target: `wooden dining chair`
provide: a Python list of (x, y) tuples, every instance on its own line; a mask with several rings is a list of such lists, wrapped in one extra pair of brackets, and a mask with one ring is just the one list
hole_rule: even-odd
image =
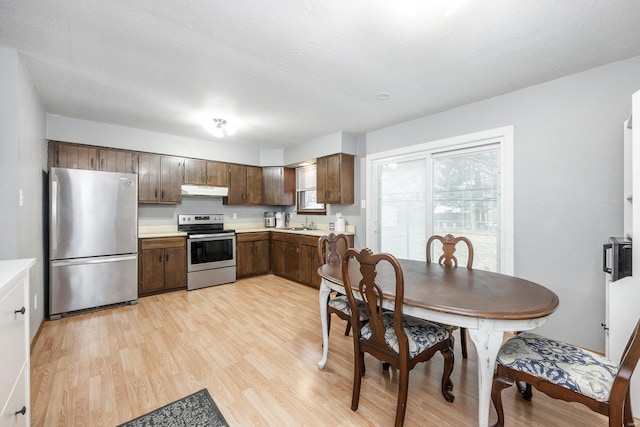
[[(425, 320), (403, 315), (404, 281), (402, 269), (396, 258), (389, 254), (373, 254), (370, 249), (357, 250), (350, 247), (344, 254), (342, 264), (342, 276), (347, 298), (353, 310), (351, 321), (353, 331), (354, 353), (354, 377), (351, 410), (358, 410), (361, 385), (364, 372), (364, 352), (368, 353), (399, 370), (399, 379), (395, 426), (403, 426), (408, 395), (409, 371), (419, 363), (431, 359), (438, 351), (444, 356), (444, 368), (441, 383), (441, 392), (447, 402), (454, 402), (453, 385), (450, 379), (454, 364), (453, 341), (448, 330), (440, 326)], [(395, 298), (393, 311), (382, 310), (383, 292), (376, 280), (378, 264), (388, 263), (395, 271)], [(370, 314), (369, 321), (363, 325), (359, 320), (359, 310), (354, 293), (354, 286), (367, 307)], [(362, 279), (357, 283), (352, 283), (349, 273), (349, 263), (354, 260), (358, 263)]]
[(619, 364), (600, 355), (569, 344), (542, 337), (533, 333), (523, 332), (504, 343), (499, 352), (497, 359), (497, 370), (494, 376), (492, 391), (492, 400), (498, 416), (496, 426), (504, 427), (504, 414), (501, 396), (503, 389), (511, 386), (514, 382), (523, 381), (553, 398), (585, 404), (591, 410), (609, 417), (609, 427), (634, 426), (630, 397), (630, 380), (640, 357), (640, 320), (636, 326), (623, 353)]
[[(454, 254), (456, 250), (456, 246), (460, 241), (466, 244), (468, 253), (466, 266), (469, 270), (472, 268), (474, 256), (473, 246), (471, 242), (468, 238), (462, 236), (456, 237), (450, 234), (444, 236), (434, 235), (428, 239), (426, 247), (426, 258), (428, 263), (430, 263), (432, 258), (432, 244), (436, 239), (442, 243), (443, 254), (438, 258), (438, 263), (445, 266), (454, 267), (458, 267), (458, 259)], [(460, 328), (460, 345), (463, 358), (467, 359), (467, 333), (466, 328)], [(444, 325), (451, 333), (458, 328), (457, 326), (449, 325)]]
[[(318, 258), (321, 266), (322, 264), (340, 265), (342, 258), (340, 254), (350, 247), (350, 242), (345, 234), (339, 234), (331, 233), (328, 235), (323, 235), (318, 239), (317, 248)], [(351, 329), (351, 325), (350, 321), (352, 313), (350, 306), (346, 296), (342, 294), (339, 294), (334, 297), (329, 299), (327, 305), (327, 319), (328, 331), (330, 331), (331, 321), (331, 315), (334, 314), (340, 318), (347, 321), (345, 331), (345, 336), (349, 335)], [(369, 315), (365, 305), (361, 301), (357, 301), (361, 309), (359, 310), (360, 320), (364, 322), (368, 320)]]

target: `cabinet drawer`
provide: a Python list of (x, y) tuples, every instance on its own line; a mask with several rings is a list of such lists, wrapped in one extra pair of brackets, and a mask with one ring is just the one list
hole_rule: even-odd
[[(3, 400), (2, 407), (2, 412), (0, 416), (0, 427), (23, 427), (28, 425), (27, 423), (29, 411), (29, 402), (26, 402), (26, 376), (26, 365), (23, 365), (16, 383), (15, 384), (9, 395), (5, 405)], [(27, 412), (24, 414), (20, 414), (16, 415), (16, 412), (20, 411), (24, 406)]]
[(22, 279), (11, 289), (5, 294), (0, 297), (0, 330), (2, 333), (2, 367), (0, 371), (0, 405), (3, 405), (9, 394), (11, 386), (15, 383), (17, 375), (26, 359), (25, 326), (27, 311), (25, 314), (15, 313), (16, 310), (20, 310), (24, 305), (24, 300), (25, 280)]
[(170, 237), (164, 238), (150, 238), (140, 239), (141, 250), (150, 249), (159, 249), (175, 247), (186, 247), (186, 237)]
[(236, 238), (238, 243), (242, 242), (253, 241), (265, 240), (269, 240), (269, 232), (249, 232), (247, 233), (237, 233)]

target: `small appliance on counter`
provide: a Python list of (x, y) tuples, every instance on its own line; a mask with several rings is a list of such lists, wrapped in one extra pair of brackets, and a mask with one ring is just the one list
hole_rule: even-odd
[(342, 213), (338, 213), (336, 214), (335, 227), (335, 231), (338, 232), (344, 232), (345, 230), (345, 221), (343, 217), (342, 218)]
[(267, 228), (272, 228), (276, 226), (275, 212), (269, 211), (271, 212), (264, 212), (264, 227)]
[(285, 217), (284, 213), (280, 212), (275, 212), (275, 228), (284, 228), (284, 217)]
[(611, 274), (611, 280), (615, 281), (628, 276), (632, 276), (632, 241), (629, 239), (621, 237), (610, 237), (609, 243), (603, 245), (603, 272)]
[(285, 214), (284, 226), (287, 228), (290, 227), (291, 219), (292, 215), (293, 214), (289, 212)]

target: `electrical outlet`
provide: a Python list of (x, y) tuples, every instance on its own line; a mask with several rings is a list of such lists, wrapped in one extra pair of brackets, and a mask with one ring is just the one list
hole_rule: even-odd
[(232, 215), (232, 219), (237, 219), (237, 213), (233, 213)]
[(34, 297), (34, 311), (37, 310), (38, 304), (38, 294), (35, 294)]

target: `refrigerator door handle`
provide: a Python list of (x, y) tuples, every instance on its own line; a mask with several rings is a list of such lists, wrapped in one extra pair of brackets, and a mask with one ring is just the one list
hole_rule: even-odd
[(60, 260), (52, 261), (52, 265), (57, 267), (62, 266), (80, 265), (93, 264), (103, 263), (118, 262), (132, 260), (137, 260), (137, 254), (132, 254), (132, 255), (105, 257), (85, 258), (66, 260)]
[(57, 247), (57, 233), (58, 201), (58, 184), (57, 180), (52, 180), (51, 185), (52, 186), (51, 193), (52, 191), (51, 200), (51, 249), (56, 251)]

